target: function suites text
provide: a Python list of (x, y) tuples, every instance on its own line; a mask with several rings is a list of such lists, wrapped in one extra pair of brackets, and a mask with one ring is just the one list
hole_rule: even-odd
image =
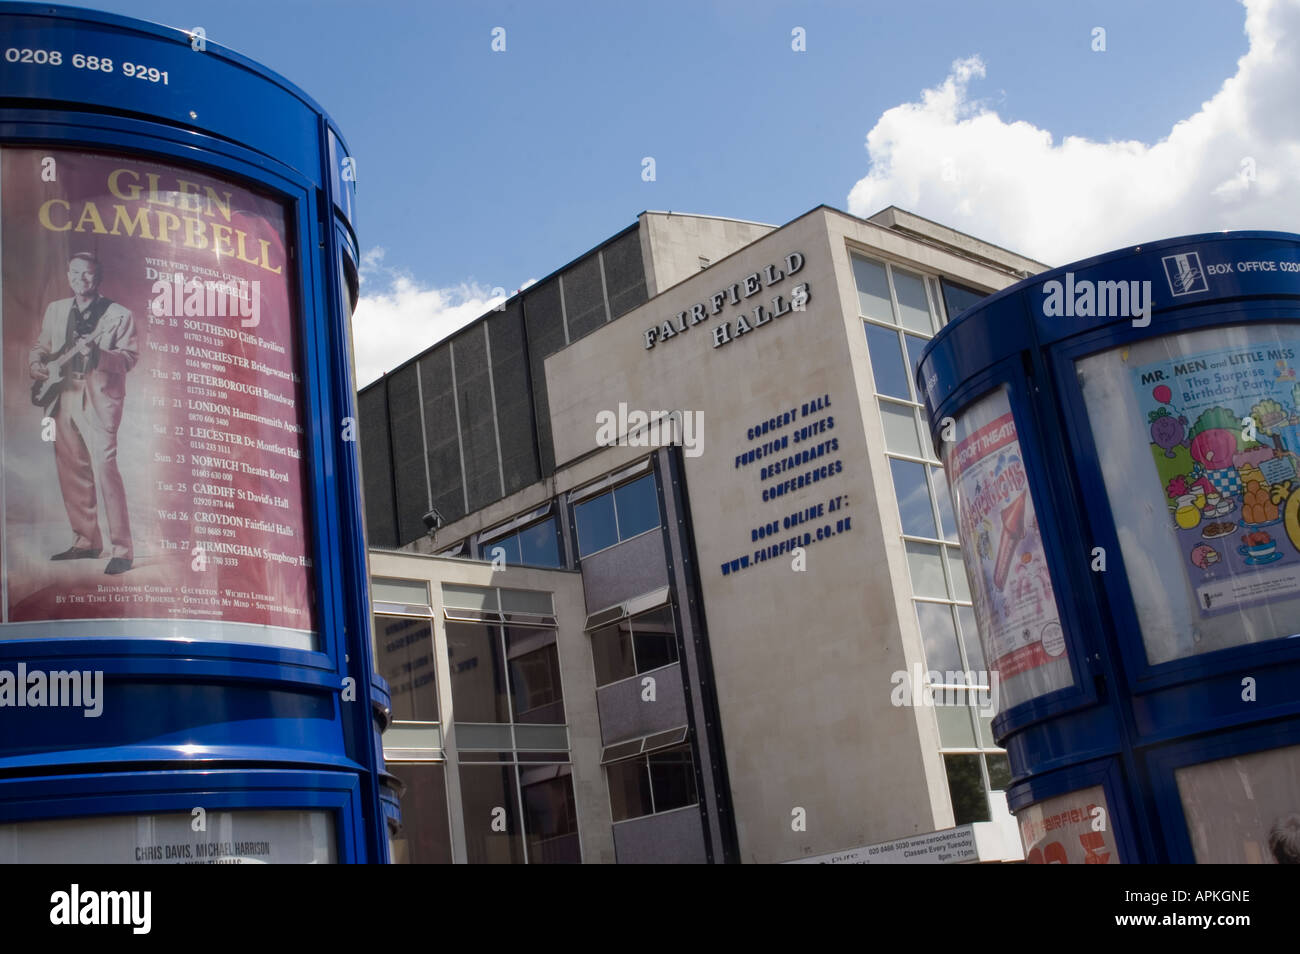
[[(805, 263), (803, 254), (796, 251), (784, 257), (785, 270), (771, 264), (716, 292), (707, 299), (644, 331), (644, 348), (649, 350), (707, 320), (708, 316), (721, 314), (725, 305), (737, 305), (800, 271)], [(791, 287), (789, 301), (779, 294), (770, 298), (770, 311), (761, 303), (750, 309), (748, 305), (734, 320), (724, 320), (712, 328), (713, 348), (719, 347), (793, 311), (802, 311), (809, 298), (808, 284), (802, 283)]]

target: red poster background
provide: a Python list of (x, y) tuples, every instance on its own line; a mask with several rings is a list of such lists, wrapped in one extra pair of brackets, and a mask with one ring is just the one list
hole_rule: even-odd
[[(139, 159), (62, 150), (0, 149), (0, 252), (3, 336), (4, 622), (110, 618), (204, 620), (315, 630), (306, 500), (306, 447), (284, 210), (282, 203), (196, 171)], [(134, 553), (132, 569), (117, 575), (105, 574), (110, 538), (100, 472), (94, 473), (104, 550), (100, 559), (50, 560), (74, 541), (43, 410), (31, 404), (29, 358), (49, 303), (73, 297), (67, 274), (70, 254), (90, 251), (101, 261), (99, 293), (131, 311), (140, 357), (127, 375), (117, 439), (117, 463), (125, 487)], [(159, 316), (157, 281), (175, 274), (186, 280), (249, 282), (244, 288), (257, 291), (257, 319), (185, 313), (183, 299)]]

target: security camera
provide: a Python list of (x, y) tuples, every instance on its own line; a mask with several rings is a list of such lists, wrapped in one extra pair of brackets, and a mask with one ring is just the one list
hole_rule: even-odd
[(427, 531), (432, 532), (440, 528), (444, 523), (444, 519), (438, 510), (434, 509), (423, 515), (422, 519)]

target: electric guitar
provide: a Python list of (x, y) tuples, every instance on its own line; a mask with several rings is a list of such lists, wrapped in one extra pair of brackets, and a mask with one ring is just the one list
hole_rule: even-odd
[(50, 373), (48, 378), (35, 380), (31, 388), (31, 398), (33, 405), (47, 410), (59, 396), (66, 381), (63, 371), (64, 366), (74, 358), (83, 353), (80, 348), (83, 344), (94, 342), (108, 334), (116, 331), (120, 322), (115, 322), (110, 325), (78, 339), (55, 354), (44, 365)]

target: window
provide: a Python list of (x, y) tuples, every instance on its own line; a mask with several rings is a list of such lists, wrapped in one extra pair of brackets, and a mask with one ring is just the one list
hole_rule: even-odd
[(393, 863), (404, 864), (451, 864), (452, 858), (444, 763), (390, 762), (387, 768), (403, 783), (404, 789), (401, 799), (402, 823), (397, 835), (392, 839)]
[(678, 658), (671, 603), (660, 607), (619, 620), (592, 633), (592, 649), (595, 665), (597, 686), (602, 686), (676, 662)]
[(510, 765), (461, 763), (459, 771), (468, 863), (474, 864), (521, 864), (525, 862), (522, 820), (520, 816), (516, 766)]
[(660, 526), (660, 519), (654, 474), (647, 474), (640, 478), (624, 484), (611, 491), (577, 503), (574, 509), (580, 556), (586, 556)]
[(529, 863), (580, 863), (581, 859), (571, 765), (520, 765), (518, 769), (522, 796), (527, 854)]
[(439, 716), (432, 622), (429, 618), (375, 615), (374, 620), (374, 639), (376, 667), (380, 675), (389, 683), (393, 720), (438, 722)]
[(664, 812), (693, 805), (697, 802), (693, 761), (689, 745), (681, 745), (607, 765), (607, 775), (610, 790), (612, 818), (617, 822)]
[(557, 523), (553, 516), (506, 536), (482, 542), (480, 548), (484, 560), (495, 560), (498, 555), (495, 551), (499, 548), (507, 566), (517, 565), (559, 568), (563, 566), (560, 552)]
[[(565, 715), (551, 593), (443, 584), (443, 595), (449, 672), (452, 689), (452, 713), (455, 724), (564, 725)], [(459, 730), (463, 738), (508, 739), (518, 735), (507, 729), (502, 732), (468, 728)]]
[(506, 626), (504, 630), (507, 658), (509, 666), (510, 695), (516, 723), (564, 724), (565, 718), (555, 632), (549, 629)]
[(935, 714), (957, 824), (991, 817), (986, 792), (1003, 790), (1009, 782), (1009, 764), (991, 734), (991, 687), (976, 627), (966, 572), (962, 562), (952, 496), (936, 455), (915, 380), (921, 352), (936, 329), (944, 324), (945, 307), (950, 316), (980, 299), (983, 294), (853, 253), (852, 263), (876, 392), (885, 448), (897, 504), (914, 604), (928, 671), (938, 672), (940, 681), (934, 684)]
[(466, 836), (467, 860), (471, 863), (579, 863), (581, 858), (571, 766), (567, 764), (537, 764), (522, 762), (515, 764), (487, 764), (461, 763), (459, 771)]
[(445, 627), (448, 650), (448, 661), (452, 691), (452, 712), (455, 722), (486, 723), (511, 723), (500, 628), (497, 624), (449, 622)]
[(986, 797), (980, 763), (980, 756), (976, 754), (947, 754), (944, 759), (956, 825), (989, 821), (991, 817), (989, 805)]
[(972, 307), (986, 297), (986, 293), (971, 289), (952, 282), (947, 279), (940, 279), (946, 309), (950, 320), (954, 318), (967, 309)]

